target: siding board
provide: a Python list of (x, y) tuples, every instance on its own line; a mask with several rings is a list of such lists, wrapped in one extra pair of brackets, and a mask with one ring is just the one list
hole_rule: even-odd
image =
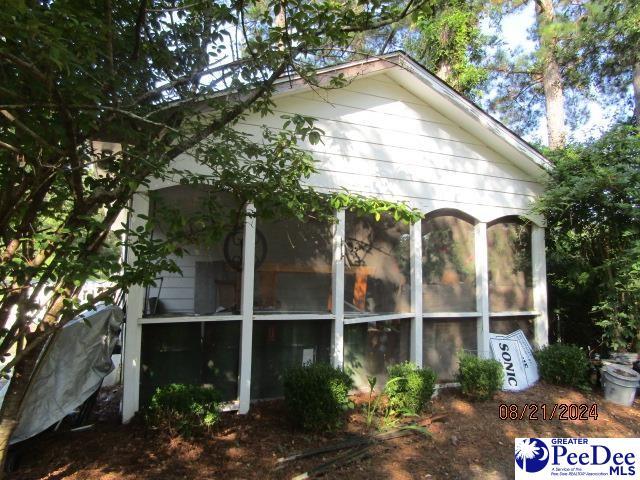
[[(316, 125), (325, 131), (321, 144), (314, 145), (302, 141), (299, 146), (312, 154), (317, 161), (318, 171), (308, 181), (320, 191), (329, 192), (344, 189), (359, 194), (406, 202), (426, 213), (437, 209), (450, 208), (461, 210), (482, 221), (487, 221), (505, 215), (523, 215), (528, 213), (530, 204), (543, 190), (539, 181), (487, 146), (482, 139), (464, 130), (447, 118), (445, 111), (438, 111), (411, 93), (386, 74), (382, 73), (375, 76), (355, 80), (342, 89), (301, 92), (275, 99), (274, 115), (263, 118), (256, 114), (249, 115), (236, 126), (238, 130), (255, 136), (257, 142), (261, 137), (261, 124), (276, 129), (281, 128), (284, 121), (280, 116), (295, 113), (316, 118)], [(160, 297), (167, 312), (194, 311), (195, 262), (216, 260), (220, 255), (191, 249), (191, 255), (176, 259), (184, 275), (166, 273)], [(191, 159), (184, 156), (176, 161), (176, 168), (200, 169)], [(151, 288), (151, 297), (157, 293), (157, 288)], [(179, 201), (189, 203), (188, 197)]]

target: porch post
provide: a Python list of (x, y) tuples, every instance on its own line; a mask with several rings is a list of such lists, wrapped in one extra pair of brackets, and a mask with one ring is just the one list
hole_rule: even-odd
[[(143, 315), (145, 296), (145, 288), (141, 285), (133, 285), (129, 289), (126, 299), (126, 320), (124, 334), (123, 374), (122, 420), (124, 424), (129, 421), (139, 409), (141, 342), (142, 326), (137, 322)], [(146, 191), (138, 191), (133, 198), (129, 215), (130, 229), (134, 230), (138, 227), (145, 225), (145, 221), (137, 215), (149, 215), (149, 199)], [(130, 264), (135, 262), (135, 254), (130, 247), (127, 253), (127, 260)]]
[(239, 391), (239, 414), (245, 414), (249, 412), (251, 393), (252, 334), (253, 328), (253, 304), (254, 282), (256, 217), (250, 216), (255, 211), (254, 206), (250, 203), (246, 208), (246, 212), (244, 228), (243, 245), (241, 292), (241, 312), (242, 318), (241, 337), (240, 360)]
[(411, 307), (414, 314), (411, 324), (410, 360), (422, 368), (423, 362), (423, 320), (422, 316), (423, 310), (422, 299), (422, 248), (421, 219), (410, 226), (410, 259), (411, 297)]
[(545, 229), (533, 223), (531, 235), (533, 287), (533, 306), (537, 314), (534, 321), (534, 341), (536, 348), (542, 348), (548, 345), (548, 313), (547, 294), (546, 271), (545, 236)]
[(490, 352), (489, 340), (490, 324), (489, 289), (488, 258), (487, 224), (483, 222), (478, 222), (474, 228), (475, 250), (476, 282), (476, 310), (480, 313), (480, 317), (477, 322), (477, 336), (478, 356), (482, 358), (490, 358)]
[(341, 209), (336, 212), (337, 221), (333, 227), (333, 240), (332, 245), (333, 249), (332, 272), (332, 311), (334, 318), (332, 329), (332, 363), (334, 367), (342, 368), (344, 360), (344, 252), (345, 230), (345, 210)]

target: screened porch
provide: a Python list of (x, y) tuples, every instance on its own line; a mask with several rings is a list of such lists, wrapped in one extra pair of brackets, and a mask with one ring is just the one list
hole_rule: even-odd
[[(218, 389), (231, 406), (245, 412), (250, 401), (282, 396), (282, 374), (292, 366), (321, 361), (343, 366), (352, 375), (358, 388), (366, 388), (368, 376), (378, 376), (378, 385), (385, 385), (387, 366), (407, 359), (434, 369), (441, 383), (455, 382), (458, 354), (463, 351), (488, 356), (488, 332), (507, 333), (522, 328), (532, 342), (543, 342), (541, 297), (535, 300), (544, 280), (539, 267), (544, 248), (543, 228), (513, 216), (482, 223), (460, 210), (443, 209), (429, 212), (423, 220), (411, 226), (384, 216), (378, 221), (339, 210), (334, 222), (262, 219), (259, 211), (250, 211), (239, 228), (232, 228), (214, 243), (198, 242), (185, 246), (186, 254), (176, 260), (183, 274), (164, 273), (157, 278), (154, 286), (144, 289), (139, 305), (142, 313), (135, 327), (139, 336), (139, 405), (144, 405), (157, 386), (177, 382), (210, 385)], [(194, 187), (178, 186), (160, 189), (155, 194), (187, 215), (197, 209), (199, 193)], [(143, 205), (153, 216), (154, 200)], [(155, 235), (164, 235), (159, 221)]]

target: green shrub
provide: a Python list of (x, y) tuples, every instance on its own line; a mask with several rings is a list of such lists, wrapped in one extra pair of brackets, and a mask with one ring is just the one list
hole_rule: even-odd
[(471, 398), (477, 400), (486, 400), (492, 398), (502, 387), (504, 379), (504, 373), (502, 365), (499, 361), (492, 359), (483, 359), (474, 355), (463, 353), (459, 359), (459, 370), (457, 378), (461, 385), (462, 393)]
[(148, 423), (152, 425), (181, 433), (188, 436), (209, 429), (218, 421), (220, 412), (219, 407), (219, 395), (216, 390), (195, 385), (171, 384), (157, 389), (153, 395), (145, 416)]
[(349, 391), (353, 385), (351, 378), (342, 370), (325, 363), (315, 363), (289, 369), (284, 376), (284, 391), (285, 401), (290, 419), (293, 423), (306, 430), (317, 431), (329, 431), (341, 427), (344, 417), (344, 413), (352, 404), (348, 397)]
[(419, 414), (430, 400), (435, 388), (436, 378), (435, 372), (429, 368), (420, 368), (412, 362), (404, 362), (399, 364), (393, 365), (388, 368), (388, 379), (385, 390), (388, 400), (388, 404), (391, 409), (400, 413), (412, 415)]
[(590, 363), (584, 351), (579, 347), (575, 345), (565, 344), (552, 344), (534, 354), (538, 364), (538, 370), (541, 378), (550, 383), (576, 387), (586, 385), (590, 367)]

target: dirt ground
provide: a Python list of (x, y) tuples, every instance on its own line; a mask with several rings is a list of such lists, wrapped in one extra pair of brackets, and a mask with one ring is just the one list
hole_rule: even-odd
[[(131, 479), (289, 479), (333, 458), (337, 454), (327, 454), (292, 462), (285, 469), (275, 470), (278, 458), (309, 449), (331, 444), (366, 433), (365, 422), (359, 410), (351, 414), (345, 430), (331, 435), (310, 435), (295, 430), (286, 421), (282, 402), (258, 403), (246, 417), (227, 412), (214, 433), (207, 437), (190, 440), (146, 429), (138, 422), (124, 426), (117, 424), (116, 393), (108, 391), (102, 394), (103, 401), (93, 430), (42, 435), (26, 445), (18, 470), (10, 475), (9, 479), (94, 479), (98, 480)], [(376, 479), (513, 479), (514, 437), (640, 437), (640, 401), (630, 409), (605, 403), (599, 393), (589, 394), (549, 385), (540, 384), (524, 392), (499, 394), (493, 401), (473, 403), (465, 400), (456, 389), (443, 391), (418, 421), (430, 430), (431, 438), (417, 434), (391, 440), (375, 445), (363, 459), (330, 472), (323, 478)], [(597, 404), (597, 417), (586, 420), (529, 420), (529, 409), (522, 420), (500, 420), (500, 404), (515, 404), (519, 406), (519, 415), (526, 404), (547, 405), (547, 416), (551, 414), (554, 404)]]

